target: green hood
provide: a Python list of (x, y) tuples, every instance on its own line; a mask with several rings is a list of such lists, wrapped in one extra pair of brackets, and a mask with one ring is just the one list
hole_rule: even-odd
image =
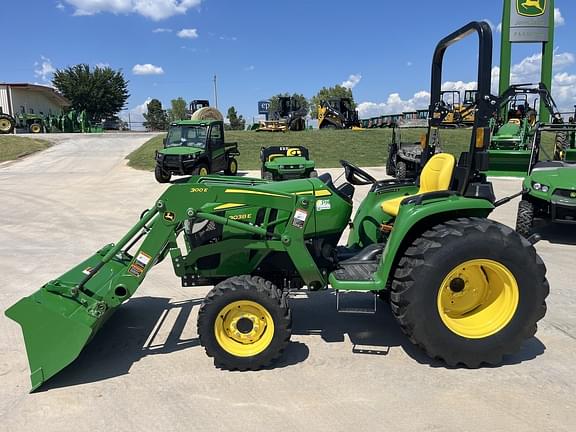
[(160, 154), (169, 155), (187, 155), (198, 154), (203, 152), (203, 150), (198, 148), (182, 146), (176, 146), (172, 147), (168, 147), (163, 149), (159, 151)]
[(537, 182), (549, 186), (551, 190), (557, 189), (576, 190), (576, 165), (573, 167), (564, 167), (545, 169), (538, 169), (532, 172), (531, 176), (529, 177), (533, 182)]

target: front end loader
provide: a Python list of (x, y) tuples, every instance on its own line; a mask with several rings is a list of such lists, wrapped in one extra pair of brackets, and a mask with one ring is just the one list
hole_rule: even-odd
[[(439, 42), (433, 60), (430, 141), (440, 122), (437, 112), (442, 78), (442, 60), (447, 47), (475, 32), (479, 37), (479, 105), (469, 150), (457, 161), (450, 154), (436, 154), (424, 165), (419, 182), (379, 181), (351, 162), (341, 161), (347, 181), (337, 186), (330, 176), (274, 182), (251, 178), (194, 176), (186, 183), (172, 184), (121, 240), (105, 247), (91, 257), (6, 310), (6, 314), (21, 325), (29, 358), (33, 390), (72, 363), (107, 318), (134, 294), (153, 266), (169, 257), (184, 286), (215, 285), (204, 300), (197, 317), (199, 342), (218, 367), (228, 370), (255, 370), (267, 366), (281, 356), (291, 337), (291, 315), (288, 294), (305, 287), (311, 292), (332, 287), (338, 295), (352, 291), (389, 299), (393, 313), (405, 334), (431, 357), (444, 360), (447, 364), (477, 367), (484, 363), (497, 364), (536, 332), (536, 324), (544, 315), (548, 287), (545, 267), (531, 243), (507, 227), (486, 218), (498, 204), (482, 170), (486, 168), (489, 139), (489, 120), (496, 108), (490, 93), (492, 36), (489, 24), (472, 22)], [(372, 185), (350, 224), (355, 185)], [(345, 229), (350, 228), (347, 244), (338, 246)]]

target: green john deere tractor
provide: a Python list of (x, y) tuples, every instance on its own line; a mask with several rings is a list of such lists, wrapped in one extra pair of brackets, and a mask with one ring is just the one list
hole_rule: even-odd
[[(516, 224), (516, 231), (525, 237), (529, 237), (534, 233), (536, 221), (551, 223), (576, 224), (576, 161), (570, 162), (566, 160), (566, 151), (570, 149), (566, 138), (576, 132), (576, 123), (562, 123), (561, 117), (557, 115), (553, 124), (537, 124), (535, 136), (527, 177), (523, 181), (522, 199), (519, 203)], [(554, 160), (540, 160), (541, 146), (541, 137), (543, 132), (553, 132), (556, 136)]]
[[(202, 120), (182, 120), (171, 124), (164, 142), (164, 148), (155, 154), (156, 165), (155, 170), (155, 178), (160, 183), (166, 183), (170, 181), (172, 175), (206, 175), (223, 171), (226, 175), (233, 176), (237, 174), (238, 166), (236, 158), (240, 153), (236, 143), (225, 143), (224, 134), (224, 126), (222, 118)], [(214, 108), (202, 108), (195, 112), (194, 116), (202, 115), (205, 110), (214, 110)]]
[(318, 177), (318, 173), (315, 169), (315, 162), (310, 159), (308, 149), (302, 146), (293, 146), (289, 147), (281, 146), (271, 146), (273, 147), (262, 148), (260, 153), (261, 167), (261, 178), (267, 180), (283, 180)]
[(499, 99), (498, 104), (500, 108), (498, 115), (493, 118), (491, 122), (492, 135), (489, 152), (489, 166), (488, 175), (493, 176), (502, 176), (523, 177), (527, 175), (530, 163), (537, 122), (537, 113), (534, 107), (530, 105), (528, 97), (532, 95), (540, 100), (548, 109), (552, 115), (558, 114), (558, 110), (549, 90), (542, 82), (538, 84), (532, 84), (512, 85)]
[[(492, 35), (489, 24), (472, 22), (441, 41), (434, 52), (431, 96), (433, 103), (438, 102), (442, 80), (442, 60), (449, 45), (475, 32), (480, 40), (478, 89), (481, 96), (469, 150), (457, 162), (450, 154), (433, 155), (422, 171), (419, 185), (391, 180), (379, 181), (350, 162), (342, 161), (347, 181), (337, 186), (329, 175), (281, 182), (236, 177), (192, 176), (187, 183), (172, 184), (120, 241), (106, 246), (76, 266), (9, 308), (5, 314), (21, 325), (28, 354), (33, 390), (71, 363), (113, 312), (134, 294), (152, 267), (169, 256), (184, 286), (215, 285), (202, 302), (197, 321), (199, 341), (218, 367), (231, 370), (253, 370), (265, 367), (281, 356), (291, 337), (290, 292), (306, 287), (311, 292), (332, 287), (339, 296), (350, 291), (389, 299), (392, 311), (404, 333), (431, 357), (442, 359), (448, 364), (472, 367), (499, 363), (504, 356), (513, 353), (536, 332), (536, 323), (545, 315), (548, 286), (545, 267), (531, 243), (511, 229), (487, 218), (496, 205), (492, 187), (481, 172), (487, 164), (488, 124), (494, 108), (490, 94)], [(372, 185), (351, 222), (355, 185)], [(345, 230), (351, 227), (346, 246), (337, 246)]]

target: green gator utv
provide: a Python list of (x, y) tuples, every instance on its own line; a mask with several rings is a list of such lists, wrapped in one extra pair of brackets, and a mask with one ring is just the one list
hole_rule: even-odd
[[(572, 123), (565, 124), (561, 122), (561, 117), (557, 115), (553, 124), (537, 124), (534, 143), (527, 177), (523, 180), (523, 188), (522, 199), (519, 203), (516, 224), (516, 231), (524, 237), (528, 237), (534, 234), (537, 220), (548, 223), (576, 224), (576, 161), (570, 162), (566, 161), (566, 151), (570, 149), (565, 138), (576, 132), (576, 124)], [(552, 132), (556, 134), (554, 160), (540, 160), (542, 132)]]
[(318, 177), (318, 173), (315, 169), (315, 162), (309, 158), (309, 153), (307, 148), (302, 146), (293, 146), (289, 147), (281, 146), (270, 146), (272, 147), (262, 148), (260, 153), (261, 167), (261, 178), (267, 180), (283, 180)]
[[(105, 321), (134, 294), (150, 270), (169, 255), (183, 286), (214, 285), (199, 310), (197, 323), (199, 342), (218, 367), (229, 370), (255, 370), (269, 365), (281, 356), (291, 337), (290, 293), (305, 288), (311, 293), (331, 287), (336, 293), (335, 304), (347, 291), (385, 298), (404, 333), (431, 357), (443, 360), (449, 365), (479, 366), (485, 363), (497, 364), (507, 355), (517, 352), (523, 342), (535, 334), (538, 321), (544, 316), (549, 288), (545, 277), (546, 269), (531, 243), (509, 228), (487, 218), (495, 207), (508, 200), (495, 201), (492, 186), (482, 173), (488, 162), (489, 121), (496, 108), (490, 93), (492, 57), (492, 34), (489, 24), (472, 22), (441, 41), (434, 52), (431, 95), (433, 108), (439, 100), (442, 78), (442, 61), (447, 48), (470, 34), (479, 34), (479, 105), (469, 149), (457, 160), (450, 154), (433, 155), (424, 168), (419, 183), (378, 180), (350, 162), (341, 161), (347, 181), (337, 186), (329, 175), (281, 182), (236, 177), (194, 176), (185, 183), (171, 184), (120, 241), (104, 247), (84, 261), (9, 308), (5, 314), (22, 326), (29, 362), (33, 390), (73, 362)], [(351, 222), (355, 185), (372, 185)], [(346, 246), (337, 246), (344, 232), (350, 228)], [(439, 123), (433, 111), (429, 136)]]
[[(206, 175), (223, 171), (226, 175), (233, 176), (237, 174), (238, 166), (236, 158), (240, 154), (237, 143), (225, 143), (224, 136), (224, 125), (222, 119), (218, 120), (183, 120), (171, 124), (164, 142), (164, 148), (155, 154), (156, 165), (155, 170), (155, 178), (160, 183), (166, 183), (170, 181), (172, 175)], [(198, 113), (207, 108), (202, 108)]]

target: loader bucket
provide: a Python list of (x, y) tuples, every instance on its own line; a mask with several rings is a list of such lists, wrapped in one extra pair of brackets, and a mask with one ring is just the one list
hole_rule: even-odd
[(531, 150), (489, 150), (489, 169), (487, 173), (490, 176), (505, 177), (525, 177), (528, 171), (530, 162), (531, 154)]
[[(98, 252), (57, 279), (49, 282), (32, 295), (22, 299), (5, 311), (6, 316), (20, 324), (25, 342), (31, 374), (32, 392), (75, 360), (97, 331), (122, 301), (111, 302), (107, 298), (111, 289), (118, 286), (111, 280), (127, 268), (129, 261), (117, 258), (102, 264), (103, 258), (113, 245), (109, 245)], [(100, 264), (100, 270), (79, 291), (77, 287), (90, 271)]]

